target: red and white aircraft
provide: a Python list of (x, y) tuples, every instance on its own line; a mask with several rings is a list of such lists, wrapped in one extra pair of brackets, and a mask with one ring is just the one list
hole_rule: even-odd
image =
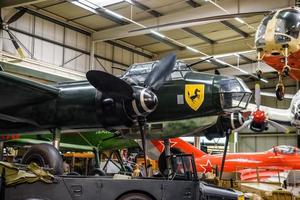
[(247, 120), (243, 124), (243, 125), (232, 131), (237, 132), (249, 126), (251, 130), (258, 132), (265, 131), (268, 127), (270, 125), (278, 129), (279, 132), (283, 132), (287, 133), (290, 131), (290, 127), (294, 127), (298, 129), (300, 128), (300, 90), (294, 95), (286, 95), (286, 98), (290, 98), (292, 99), (290, 107), (287, 109), (279, 109), (265, 106), (261, 106), (261, 95), (268, 96), (273, 94), (268, 93), (260, 92), (260, 88), (258, 84), (256, 84), (255, 89), (255, 104), (248, 104), (246, 112), (251, 113)]
[[(281, 177), (286, 177), (287, 172), (291, 170), (300, 170), (300, 151), (297, 147), (285, 146), (280, 146), (274, 147), (269, 150), (264, 152), (242, 153), (228, 153), (226, 157), (224, 168), (224, 172), (239, 172), (241, 175), (241, 180), (250, 181), (257, 181), (257, 172), (258, 172), (260, 181), (274, 181), (278, 182), (278, 173)], [(203, 173), (211, 172), (217, 165), (220, 170), (222, 161), (223, 154), (209, 155), (200, 150), (179, 138), (172, 138), (170, 142), (171, 149), (188, 154), (193, 154), (195, 158), (196, 168), (198, 172)], [(157, 160), (164, 151), (164, 145), (162, 140), (148, 140), (148, 151), (147, 155), (151, 158)]]

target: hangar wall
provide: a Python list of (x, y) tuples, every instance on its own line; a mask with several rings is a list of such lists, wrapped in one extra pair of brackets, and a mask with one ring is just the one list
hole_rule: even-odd
[[(90, 68), (90, 57), (91, 37), (89, 35), (75, 31), (63, 26), (27, 13), (15, 22), (10, 25), (12, 31), (16, 36), (24, 45), (23, 49), (26, 56), (28, 58), (44, 62), (48, 64), (52, 64), (58, 67), (62, 67), (74, 70), (80, 72), (87, 72)], [(120, 75), (126, 67), (135, 62), (145, 62), (151, 60), (149, 58), (111, 44), (104, 42), (97, 42), (95, 45), (95, 55), (99, 55), (94, 60), (95, 69), (107, 71), (116, 75)], [(17, 55), (16, 51), (12, 43), (9, 39), (7, 32), (3, 31), (2, 51)], [(4, 19), (9, 17), (15, 10), (4, 10), (3, 15)], [(98, 58), (100, 57), (105, 59)]]
[(265, 151), (270, 149), (274, 146), (281, 145), (298, 146), (297, 141), (297, 135), (295, 134), (239, 134), (238, 139), (237, 151), (240, 152), (256, 152)]

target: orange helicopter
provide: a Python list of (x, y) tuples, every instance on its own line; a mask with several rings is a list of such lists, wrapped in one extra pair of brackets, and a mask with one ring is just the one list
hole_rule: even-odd
[(258, 77), (261, 77), (262, 72), (260, 69), (260, 65), (261, 61), (266, 63), (277, 71), (279, 76), (279, 81), (276, 87), (276, 96), (278, 100), (284, 100), (284, 84), (283, 79), (288, 76), (297, 81), (300, 81), (300, 34), (299, 36), (300, 28), (300, 9), (295, 7), (291, 7), (271, 12), (266, 16), (264, 18), (258, 28), (255, 38), (255, 45), (257, 50), (258, 56), (258, 66), (257, 73)]

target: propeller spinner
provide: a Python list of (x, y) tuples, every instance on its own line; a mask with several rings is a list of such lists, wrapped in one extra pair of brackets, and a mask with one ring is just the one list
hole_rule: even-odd
[(268, 124), (269, 124), (280, 131), (281, 132), (283, 132), (288, 133), (289, 131), (290, 130), (280, 124), (267, 118), (267, 117), (266, 113), (262, 110), (260, 109), (261, 101), (260, 86), (261, 85), (257, 84), (255, 86), (255, 96), (256, 110), (251, 113), (248, 120), (246, 120), (242, 126), (234, 130), (234, 132), (238, 132), (243, 129), (249, 126), (250, 126), (250, 129), (256, 132), (261, 132), (268, 129)]

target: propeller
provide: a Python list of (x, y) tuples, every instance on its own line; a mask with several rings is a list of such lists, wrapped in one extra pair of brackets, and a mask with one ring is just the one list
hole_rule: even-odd
[(161, 59), (158, 63), (147, 76), (144, 83), (143, 87), (129, 83), (124, 80), (114, 76), (106, 72), (94, 70), (87, 72), (86, 76), (91, 85), (101, 92), (107, 96), (111, 97), (116, 100), (124, 102), (124, 111), (133, 119), (137, 119), (142, 141), (142, 145), (144, 152), (144, 159), (146, 175), (147, 175), (146, 158), (146, 117), (155, 110), (158, 104), (158, 100), (156, 95), (153, 91), (159, 90), (163, 85), (166, 79), (171, 73), (175, 64), (176, 60), (176, 56), (173, 52)]
[(255, 86), (255, 96), (256, 110), (252, 112), (250, 116), (249, 115), (249, 119), (244, 122), (243, 125), (238, 128), (232, 131), (237, 132), (249, 126), (250, 124), (250, 129), (254, 131), (259, 132), (266, 130), (266, 128), (268, 124), (279, 130), (281, 132), (289, 133), (289, 129), (282, 125), (274, 121), (267, 118), (266, 113), (262, 110), (260, 110), (261, 100), (261, 93), (260, 86), (261, 85), (257, 84)]
[(6, 21), (5, 22), (2, 18), (1, 11), (0, 14), (0, 30), (3, 30), (7, 32), (14, 46), (14, 47), (17, 51), (19, 55), (22, 59), (26, 57), (25, 56), (22, 50), (15, 37), (11, 32), (9, 28), (9, 25), (14, 22), (18, 20), (20, 18), (26, 13), (26, 9), (21, 9), (12, 16)]

